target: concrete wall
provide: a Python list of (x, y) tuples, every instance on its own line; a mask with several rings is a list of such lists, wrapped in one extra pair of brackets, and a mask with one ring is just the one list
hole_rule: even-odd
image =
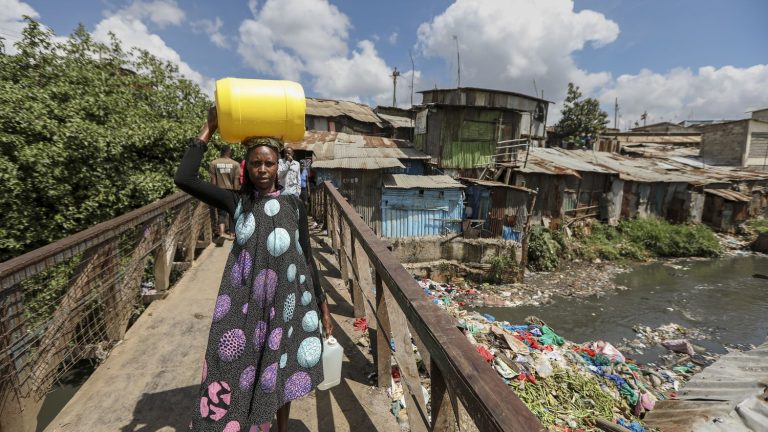
[(751, 118), (755, 120), (760, 120), (768, 122), (768, 108), (764, 109), (762, 109), (757, 111), (753, 111), (751, 115)]
[[(417, 238), (392, 238), (388, 239), (392, 246), (392, 251), (401, 263), (418, 263), (445, 260), (453, 260), (463, 263), (483, 263), (487, 262), (512, 243), (498, 239), (477, 239), (469, 240), (459, 238), (442, 243), (447, 237), (419, 237)], [(518, 247), (516, 254), (518, 261), (522, 253)]]
[(705, 163), (715, 165), (725, 165), (744, 166), (746, 162), (746, 157), (748, 141), (749, 126), (750, 120), (739, 121), (710, 125), (703, 128), (703, 133), (700, 154)]
[(750, 121), (749, 134), (748, 154), (746, 164), (748, 166), (755, 166), (759, 167), (768, 166), (768, 121), (756, 121)]

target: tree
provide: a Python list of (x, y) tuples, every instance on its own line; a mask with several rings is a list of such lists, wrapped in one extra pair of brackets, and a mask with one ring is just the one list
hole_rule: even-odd
[[(28, 17), (22, 40), (16, 44), (18, 54), (8, 55), (0, 40), (0, 181), (3, 191), (0, 195), (0, 208), (4, 209), (0, 222), (0, 262), (152, 202), (175, 191), (173, 175), (184, 150), (185, 139), (195, 135), (211, 102), (198, 86), (180, 75), (176, 67), (141, 50), (125, 51), (113, 36), (109, 44), (97, 43), (81, 25), (64, 42), (54, 39), (53, 34)], [(211, 146), (209, 158), (217, 151)]]
[(563, 138), (564, 143), (565, 142), (581, 148), (590, 147), (589, 143), (594, 141), (603, 130), (608, 122), (608, 117), (607, 113), (601, 110), (599, 103), (595, 98), (587, 98), (582, 100), (582, 94), (577, 86), (572, 83), (568, 83), (568, 95), (565, 100), (563, 109), (561, 110), (562, 116), (559, 122), (555, 125), (556, 133)]

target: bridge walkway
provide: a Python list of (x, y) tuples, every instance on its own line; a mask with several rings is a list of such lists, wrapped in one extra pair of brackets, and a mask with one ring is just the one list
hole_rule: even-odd
[[(45, 430), (52, 432), (101, 431), (186, 431), (193, 411), (213, 307), (231, 242), (220, 247), (209, 246), (164, 299), (153, 302), (126, 334), (124, 339), (87, 381)], [(365, 376), (376, 369), (367, 348), (358, 347), (355, 342), (361, 334), (353, 329), (353, 308), (347, 289), (341, 289), (340, 275), (332, 254), (317, 243), (312, 242), (336, 327), (334, 334), (344, 347), (345, 353), (342, 384), (328, 391), (318, 391), (292, 404), (289, 431), (400, 431), (395, 419), (388, 411), (390, 403), (384, 389), (372, 386)]]

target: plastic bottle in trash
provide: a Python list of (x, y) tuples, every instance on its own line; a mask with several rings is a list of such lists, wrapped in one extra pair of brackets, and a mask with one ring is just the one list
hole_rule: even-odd
[(341, 380), (341, 370), (343, 353), (343, 349), (333, 336), (329, 336), (324, 342), (323, 352), (322, 357), (324, 377), (323, 382), (318, 385), (318, 389), (322, 390), (326, 390), (339, 384)]

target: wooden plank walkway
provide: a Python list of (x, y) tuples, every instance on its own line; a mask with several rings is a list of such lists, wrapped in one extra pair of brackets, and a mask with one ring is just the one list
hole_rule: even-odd
[[(153, 302), (108, 357), (45, 430), (53, 432), (98, 431), (186, 431), (195, 406), (195, 401), (214, 303), (231, 243), (219, 248), (209, 247), (171, 291), (167, 299)], [(343, 383), (329, 391), (317, 391), (292, 404), (289, 431), (400, 431), (395, 419), (388, 411), (390, 404), (384, 390), (371, 386), (366, 379), (366, 374), (375, 370), (370, 354), (354, 344), (359, 336), (353, 328), (353, 307), (347, 290), (340, 287), (334, 256), (319, 251), (319, 247), (315, 242), (314, 247), (336, 328), (334, 335), (344, 346)]]

